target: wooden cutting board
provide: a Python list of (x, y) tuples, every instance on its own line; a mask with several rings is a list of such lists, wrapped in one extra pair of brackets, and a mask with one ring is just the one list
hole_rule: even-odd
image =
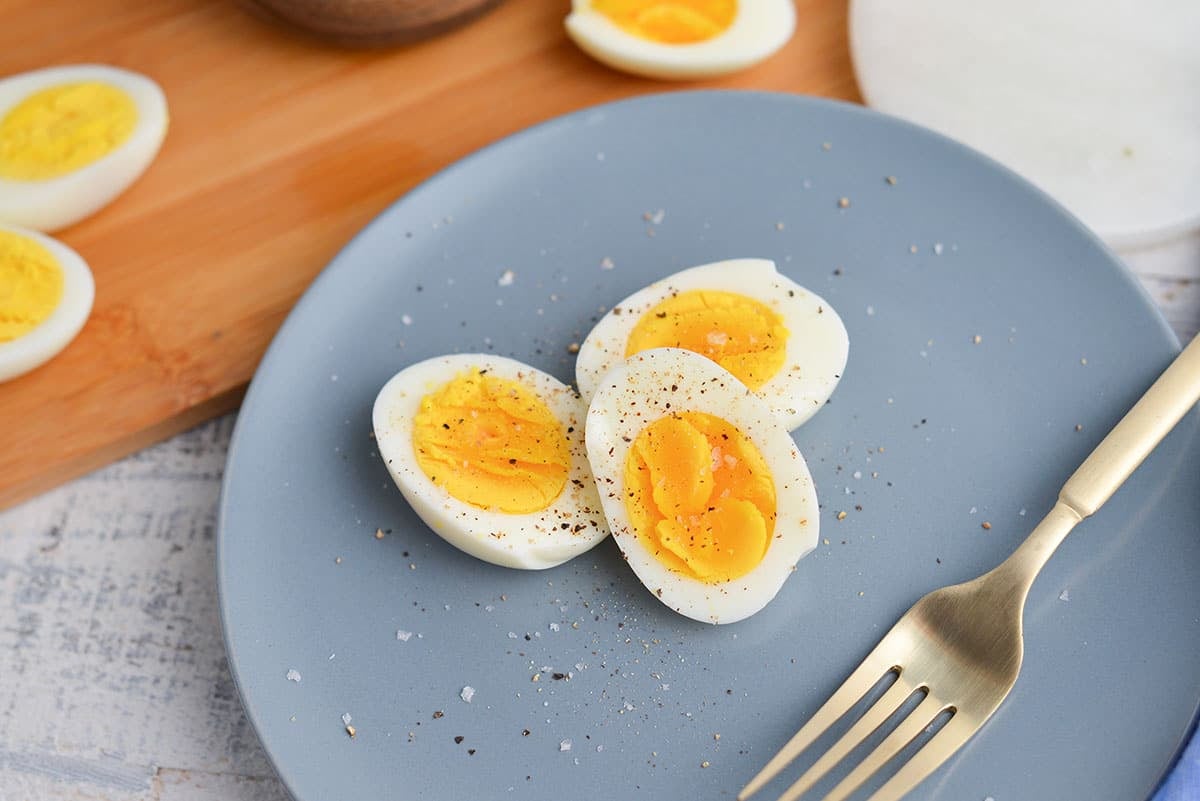
[(511, 0), (470, 25), (424, 43), (385, 51), (342, 50), (260, 21), (229, 0), (87, 0), (5, 0), (0, 36), (0, 76), (63, 63), (102, 62), (146, 73), (164, 86), (172, 122), (163, 150), (146, 175), (105, 211), (57, 235), (90, 262), (97, 284), (94, 313), (76, 341), (48, 365), (0, 387), (0, 509), (236, 406), (268, 342), (299, 295), (346, 241), (384, 207), (439, 169), (502, 136), (571, 110), (631, 95), (697, 86), (757, 88), (857, 100), (847, 47), (845, 0), (798, 0), (799, 30), (786, 48), (767, 63), (730, 78), (682, 85), (638, 79), (611, 71), (587, 58), (563, 34), (566, 0)]

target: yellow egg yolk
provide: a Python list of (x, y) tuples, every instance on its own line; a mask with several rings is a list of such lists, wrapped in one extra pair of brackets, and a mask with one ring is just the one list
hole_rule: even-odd
[(699, 412), (687, 412), (659, 419), (641, 431), (632, 444), (624, 469), (625, 507), (633, 529), (640, 542), (668, 569), (707, 583), (717, 583), (745, 576), (760, 563), (768, 548), (775, 526), (776, 504), (774, 480), (759, 450), (739, 429), (719, 417)]
[(61, 267), (53, 255), (40, 243), (28, 237), (0, 229), (0, 343), (9, 342), (27, 334), (49, 317), (60, 302), (64, 291), (64, 275)]
[(625, 31), (641, 38), (663, 44), (689, 44), (708, 40), (721, 34), (731, 26), (737, 14), (738, 0), (592, 0), (592, 7)]
[(753, 390), (757, 390), (779, 372), (786, 360), (786, 345), (789, 334), (781, 316), (760, 301), (736, 293), (712, 290), (691, 290), (674, 295), (653, 307), (638, 320), (627, 341), (625, 358), (649, 348), (676, 347), (696, 352), (719, 364)]
[(0, 121), (0, 178), (27, 181), (56, 178), (91, 164), (110, 153), (126, 141), (133, 131), (137, 121), (137, 108), (132, 98), (122, 90), (102, 82), (83, 82), (55, 86), (31, 94), (10, 110)]
[(567, 481), (570, 463), (568, 442), (559, 420), (536, 393), (516, 381), (490, 376), (477, 369), (459, 375), (423, 398), (414, 420), (413, 443), (418, 464), (428, 477), (455, 498), (474, 506), (514, 514), (532, 513), (546, 508), (559, 496)]

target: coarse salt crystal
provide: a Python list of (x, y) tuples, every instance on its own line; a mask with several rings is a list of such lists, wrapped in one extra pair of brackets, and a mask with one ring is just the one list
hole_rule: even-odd
[(1059, 596), (1059, 600), (1066, 602), (1070, 600), (1069, 590), (1064, 589)]
[(515, 277), (514, 271), (510, 270), (505, 270), (497, 280), (497, 285), (503, 287), (510, 286), (514, 283)]
[(289, 669), (286, 674), (286, 680), (299, 683), (301, 680), (301, 674), (297, 670), (293, 669)]
[(559, 742), (559, 748), (560, 752), (567, 752), (571, 751), (573, 743), (571, 739), (565, 739)]
[(489, 604), (484, 607), (485, 612), (492, 612), (495, 610), (495, 606), (491, 604)]
[(344, 713), (341, 717), (342, 721), (344, 725), (349, 726), (352, 720), (352, 716), (348, 713)]
[(510, 631), (506, 636), (510, 639), (518, 639), (518, 635), (514, 632)]
[(549, 623), (549, 629), (554, 632), (560, 631), (560, 624), (556, 622)]
[(942, 255), (944, 248), (943, 244), (940, 242), (938, 242), (933, 245), (933, 251), (935, 255)]
[(401, 322), (406, 326), (410, 326), (413, 322), (413, 318), (407, 314), (403, 314), (401, 318)]
[(862, 477), (862, 472), (856, 470), (853, 474), (853, 478), (856, 479), (861, 479)]
[(475, 689), (470, 686), (464, 686), (460, 693), (460, 698), (467, 703), (471, 703), (472, 700), (475, 694)]
[(614, 261), (609, 257), (604, 257), (600, 263), (600, 268), (603, 270), (610, 270), (614, 269), (615, 265)]
[(397, 630), (396, 634), (396, 638), (398, 641), (405, 642), (409, 641), (412, 636), (414, 632), (402, 630)]

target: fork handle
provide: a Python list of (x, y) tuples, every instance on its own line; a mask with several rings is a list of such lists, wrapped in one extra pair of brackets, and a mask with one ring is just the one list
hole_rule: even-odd
[(1103, 505), (1200, 398), (1200, 336), (1196, 336), (1071, 476), (1061, 490), (1058, 500), (1071, 508), (1081, 520), (1091, 515)]

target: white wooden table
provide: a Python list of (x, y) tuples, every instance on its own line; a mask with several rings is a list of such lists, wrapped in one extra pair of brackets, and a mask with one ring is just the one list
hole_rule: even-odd
[[(218, 617), (214, 569), (214, 542), (219, 485), (234, 417), (224, 416), (0, 515), (0, 801), (51, 799), (201, 801), (282, 801), (287, 799), (243, 713), (227, 668)], [(1124, 255), (1184, 342), (1200, 330), (1200, 234), (1166, 248)]]

